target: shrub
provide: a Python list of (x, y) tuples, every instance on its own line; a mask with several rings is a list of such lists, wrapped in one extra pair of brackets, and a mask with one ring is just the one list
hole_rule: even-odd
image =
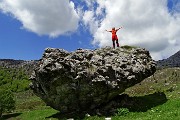
[(125, 116), (129, 113), (129, 109), (127, 108), (121, 108), (117, 109), (116, 117), (117, 116)]
[(0, 88), (12, 90), (10, 91), (14, 92), (18, 92), (25, 91), (29, 89), (29, 85), (30, 81), (28, 80), (28, 76), (25, 72), (25, 71), (19, 68), (18, 69), (6, 68), (1, 68), (0, 66)]
[(0, 117), (2, 117), (2, 113), (4, 112), (8, 112), (15, 109), (15, 100), (14, 100), (12, 92), (8, 90), (2, 89), (0, 89)]

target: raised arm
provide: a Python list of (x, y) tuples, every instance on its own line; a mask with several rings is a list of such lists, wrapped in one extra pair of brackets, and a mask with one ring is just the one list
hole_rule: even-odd
[(106, 30), (105, 31), (109, 32), (113, 32), (109, 30), (110, 31)]
[(119, 27), (121, 28), (116, 29), (116, 31), (117, 31), (123, 27)]

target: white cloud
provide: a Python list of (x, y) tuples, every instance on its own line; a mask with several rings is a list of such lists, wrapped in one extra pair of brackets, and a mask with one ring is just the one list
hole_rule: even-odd
[(94, 11), (85, 11), (83, 17), (83, 19), (82, 19), (84, 23), (84, 26), (85, 24), (86, 28), (90, 28), (89, 29), (92, 34), (94, 34), (98, 28), (98, 22), (95, 18), (94, 15)]
[[(172, 11), (170, 14), (167, 5), (167, 0), (101, 0), (87, 0), (75, 1), (73, 2), (69, 0), (38, 0), (0, 0), (0, 10), (7, 14), (11, 15), (22, 23), (22, 28), (40, 35), (48, 35), (52, 37), (56, 37), (60, 35), (63, 35), (69, 32), (73, 32), (77, 29), (79, 25), (83, 26), (82, 23), (90, 32), (93, 36), (92, 44), (101, 47), (108, 46), (112, 46), (111, 34), (105, 31), (105, 29), (110, 29), (113, 27), (118, 27), (123, 26), (123, 29), (120, 29), (117, 34), (119, 38), (120, 45), (134, 45), (138, 46), (143, 47), (149, 50), (154, 59), (160, 59), (165, 58), (173, 54), (179, 50), (180, 46), (180, 4), (179, 0), (170, 0), (174, 2), (173, 3)], [(75, 10), (74, 3), (79, 3), (79, 5), (75, 6), (77, 9)], [(79, 24), (80, 18), (81, 20), (81, 24)]]
[(22, 23), (24, 29), (26, 29), (29, 31), (31, 31), (40, 35), (48, 35), (52, 37), (56, 37), (59, 35), (65, 34), (66, 33), (75, 31), (78, 27), (79, 17), (77, 13), (74, 8), (74, 3), (69, 1), (70, 0), (50, 0), (52, 1), (46, 0), (2, 0), (0, 3), (0, 10), (7, 14), (11, 14), (11, 15)]
[[(112, 46), (111, 39), (111, 34), (104, 31), (106, 29), (110, 29), (115, 26), (116, 27), (123, 26), (123, 29), (120, 29), (117, 34), (119, 38), (121, 45), (134, 45), (146, 48), (150, 51), (153, 58), (157, 60), (158, 59), (162, 59), (163, 57), (167, 57), (178, 51), (180, 47), (180, 15), (179, 11), (174, 14), (169, 13), (167, 6), (167, 0), (113, 0), (113, 2), (109, 0), (97, 0), (98, 7), (93, 11), (90, 9), (84, 13), (93, 12), (86, 22), (88, 24), (87, 22), (92, 23), (91, 18), (98, 24), (96, 30), (92, 32), (94, 39), (92, 43), (101, 47), (108, 46), (106, 45)], [(103, 8), (105, 11), (105, 16), (99, 19), (97, 14), (103, 14)], [(176, 3), (175, 7), (177, 11), (177, 6), (179, 6), (179, 3)], [(90, 26), (90, 29), (94, 29), (96, 26)], [(89, 2), (87, 6), (93, 6)]]

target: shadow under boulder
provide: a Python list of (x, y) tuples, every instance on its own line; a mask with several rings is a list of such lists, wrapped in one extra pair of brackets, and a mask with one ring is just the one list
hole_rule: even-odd
[(87, 113), (92, 116), (100, 115), (98, 116), (104, 116), (109, 117), (107, 116), (112, 116), (118, 113), (118, 109), (121, 108), (126, 108), (131, 112), (145, 112), (150, 109), (156, 106), (164, 104), (167, 100), (166, 95), (162, 92), (157, 92), (159, 93), (155, 93), (143, 96), (135, 97), (130, 97), (126, 94), (119, 95), (114, 98), (107, 103), (104, 103), (92, 110), (87, 112), (83, 112), (78, 114), (72, 113), (67, 113), (65, 114), (60, 112), (48, 117), (49, 118), (68, 119), (66, 118), (83, 119)]

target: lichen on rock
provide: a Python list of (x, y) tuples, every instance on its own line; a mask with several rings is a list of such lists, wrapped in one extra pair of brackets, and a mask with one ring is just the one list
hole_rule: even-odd
[(35, 94), (43, 100), (50, 106), (57, 110), (61, 111), (61, 113), (78, 113), (87, 112), (91, 111), (95, 109), (99, 106), (106, 103), (123, 92), (127, 88), (132, 86), (140, 82), (144, 79), (154, 74), (156, 70), (156, 63), (151, 57), (148, 51), (142, 48), (132, 47), (127, 47), (123, 46), (116, 49), (109, 47), (102, 48), (94, 50), (78, 49), (73, 52), (68, 52), (62, 49), (48, 48), (45, 51), (42, 58), (39, 62), (39, 64), (31, 76), (30, 80), (32, 81), (31, 86)]

